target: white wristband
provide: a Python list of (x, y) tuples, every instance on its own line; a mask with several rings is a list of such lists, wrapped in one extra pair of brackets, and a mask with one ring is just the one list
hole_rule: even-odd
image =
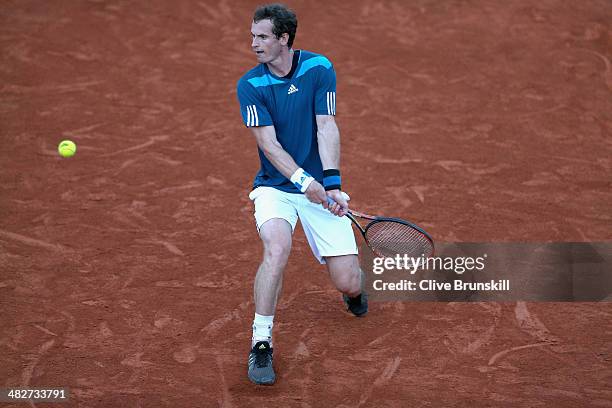
[(298, 168), (293, 174), (289, 180), (303, 193), (306, 191), (309, 186), (314, 180), (314, 178), (302, 168)]
[(300, 190), (303, 194), (307, 190), (309, 186), (315, 179), (311, 176), (310, 176), (302, 183), (302, 187)]

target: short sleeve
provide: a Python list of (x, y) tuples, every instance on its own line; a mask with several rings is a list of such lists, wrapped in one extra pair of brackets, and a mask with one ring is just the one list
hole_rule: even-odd
[(244, 124), (248, 127), (269, 126), (273, 124), (270, 114), (261, 95), (257, 91), (257, 89), (246, 80), (243, 78), (237, 83), (237, 95)]
[(331, 67), (320, 69), (319, 76), (318, 74), (317, 88), (315, 92), (315, 114), (320, 115), (336, 115), (336, 75), (333, 66), (329, 66)]

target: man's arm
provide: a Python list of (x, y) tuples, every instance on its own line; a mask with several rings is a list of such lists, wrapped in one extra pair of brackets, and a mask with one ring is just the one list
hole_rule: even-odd
[(340, 134), (334, 116), (330, 115), (316, 115), (317, 129), (318, 127), (317, 137), (319, 149), (319, 153), (324, 170), (329, 169), (339, 169), (340, 163)]
[[(251, 127), (250, 129), (254, 135), (258, 145), (266, 157), (279, 172), (289, 179), (299, 167), (294, 160), (283, 148), (276, 138), (275, 130), (273, 126), (264, 126), (260, 127)], [(306, 197), (313, 203), (321, 204), (326, 208), (328, 207), (326, 194), (324, 188), (315, 180), (310, 184), (305, 192)]]
[[(340, 164), (340, 136), (338, 128), (333, 115), (316, 115), (317, 129), (317, 137), (319, 149), (319, 153), (324, 170), (335, 169), (339, 170)], [(327, 190), (327, 195), (335, 201), (338, 205), (331, 205), (329, 210), (336, 215), (342, 216), (348, 212), (348, 202), (338, 189)]]
[(250, 128), (256, 139), (258, 146), (278, 171), (282, 173), (285, 177), (290, 178), (291, 176), (299, 167), (292, 158), (283, 148), (277, 140), (275, 130), (273, 126), (264, 126), (260, 127), (252, 127)]

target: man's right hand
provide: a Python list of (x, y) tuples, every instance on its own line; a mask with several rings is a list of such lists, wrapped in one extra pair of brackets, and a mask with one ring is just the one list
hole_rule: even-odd
[(317, 204), (321, 204), (326, 210), (328, 207), (327, 195), (322, 185), (315, 180), (313, 180), (306, 190), (304, 194), (310, 202)]

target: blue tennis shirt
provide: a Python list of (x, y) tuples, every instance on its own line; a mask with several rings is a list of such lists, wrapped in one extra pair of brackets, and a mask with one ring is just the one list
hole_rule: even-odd
[[(302, 50), (296, 50), (294, 54), (299, 53), (294, 59), (291, 72), (285, 77), (279, 77), (273, 74), (265, 64), (259, 64), (247, 72), (237, 83), (237, 93), (243, 120), (246, 127), (274, 126), (277, 139), (283, 148), (294, 160), (297, 164), (313, 176), (317, 181), (322, 182), (323, 171), (318, 149), (316, 115), (335, 115), (336, 99), (336, 76), (331, 62), (324, 56)], [(291, 193), (299, 193), (298, 189), (270, 163), (262, 151), (258, 149), (261, 167), (255, 178), (253, 187), (270, 186)]]

